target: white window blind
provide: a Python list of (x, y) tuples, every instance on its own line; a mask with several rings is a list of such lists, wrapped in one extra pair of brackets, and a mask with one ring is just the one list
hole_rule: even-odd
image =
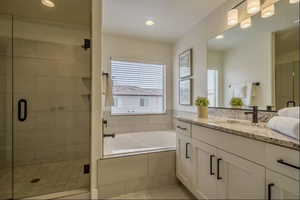
[[(111, 71), (113, 83), (113, 93), (114, 99), (118, 101), (118, 106), (112, 106), (112, 114), (146, 114), (161, 113), (165, 112), (165, 101), (164, 82), (165, 66), (158, 64), (152, 64), (111, 60)], [(147, 106), (146, 106), (140, 102), (147, 102)]]

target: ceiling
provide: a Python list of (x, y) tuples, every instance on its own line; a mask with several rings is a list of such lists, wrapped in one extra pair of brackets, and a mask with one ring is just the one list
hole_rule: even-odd
[[(104, 3), (104, 32), (117, 35), (122, 35), (144, 39), (154, 40), (173, 43), (174, 42), (201, 20), (207, 16), (210, 12), (227, 0), (104, 0), (103, 5)], [(145, 25), (145, 21), (149, 19), (154, 20), (155, 25), (150, 27)]]
[(90, 25), (90, 19), (91, 5), (90, 1), (86, 0), (51, 0), (57, 5), (53, 8), (47, 7), (41, 4), (41, 0), (1, 0), (0, 11), (1, 14), (9, 14), (17, 16), (22, 19), (30, 20), (49, 21), (56, 23), (77, 25), (86, 26)]

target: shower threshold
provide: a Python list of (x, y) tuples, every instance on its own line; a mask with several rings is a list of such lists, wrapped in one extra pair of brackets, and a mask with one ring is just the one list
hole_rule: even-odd
[(55, 193), (44, 195), (32, 197), (26, 198), (23, 199), (26, 200), (41, 200), (58, 199), (70, 199), (68, 198), (69, 196), (71, 200), (72, 199), (76, 199), (76, 196), (80, 195), (80, 196), (85, 194), (89, 195), (89, 189), (77, 189), (79, 190), (74, 190), (62, 192)]

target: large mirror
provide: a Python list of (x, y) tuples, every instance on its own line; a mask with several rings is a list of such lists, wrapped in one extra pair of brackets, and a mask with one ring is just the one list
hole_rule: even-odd
[(285, 0), (281, 0), (275, 4), (275, 14), (267, 18), (263, 18), (260, 13), (252, 17), (252, 22), (250, 27), (243, 29), (238, 25), (215, 37), (208, 41), (207, 65), (208, 75), (208, 95), (211, 107), (236, 108), (249, 109), (249, 106), (258, 106), (262, 110), (270, 110), (274, 111), (289, 106), (299, 105), (299, 4), (292, 4)]

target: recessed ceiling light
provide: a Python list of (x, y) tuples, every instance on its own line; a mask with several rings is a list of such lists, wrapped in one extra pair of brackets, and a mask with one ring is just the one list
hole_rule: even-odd
[(144, 23), (148, 26), (152, 26), (156, 23), (155, 22), (151, 20), (148, 20)]
[(53, 8), (54, 6), (55, 8), (55, 3), (50, 0), (41, 0), (41, 3), (46, 6), (49, 7)]
[(223, 39), (224, 37), (224, 35), (220, 35), (216, 36), (216, 39)]

